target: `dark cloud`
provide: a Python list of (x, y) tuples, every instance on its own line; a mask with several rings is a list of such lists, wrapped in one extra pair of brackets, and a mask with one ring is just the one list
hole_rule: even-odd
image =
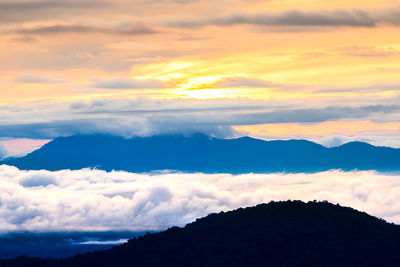
[(47, 9), (70, 9), (93, 8), (98, 8), (103, 6), (107, 6), (111, 4), (104, 1), (75, 1), (67, 0), (69, 1), (62, 0), (52, 1), (54, 0), (36, 1), (20, 1), (2, 1), (0, 4), (0, 8), (1, 12), (19, 11), (23, 12), (24, 11), (40, 10)]
[(161, 32), (145, 24), (141, 23), (137, 23), (129, 27), (123, 28), (99, 27), (95, 26), (79, 25), (60, 25), (44, 26), (32, 28), (23, 28), (12, 31), (11, 33), (25, 35), (45, 35), (68, 34), (86, 34), (90, 33), (99, 34), (104, 34), (127, 35), (138, 35), (155, 34)]
[(147, 13), (150, 9), (168, 7), (172, 5), (176, 6), (189, 4), (199, 0), (136, 0), (132, 1), (124, 0), (86, 0), (84, 1), (74, 0), (14, 0), (0, 1), (0, 21), (12, 23), (15, 22), (56, 20), (70, 18), (76, 16), (80, 18), (80, 20), (90, 18), (98, 19), (106, 15), (105, 21), (110, 19), (108, 14), (112, 14), (113, 19), (120, 16), (127, 17), (137, 16), (143, 13)]
[(336, 10), (304, 11), (300, 10), (290, 10), (279, 13), (257, 13), (253, 14), (249, 13), (234, 14), (222, 16), (218, 16), (190, 19), (170, 21), (167, 25), (171, 27), (192, 28), (202, 27), (210, 25), (221, 26), (229, 26), (241, 24), (257, 25), (262, 26), (289, 26), (312, 27), (335, 27), (339, 26), (358, 27), (374, 27), (380, 23), (385, 23), (398, 24), (400, 20), (396, 15), (399, 11), (390, 11), (383, 13), (374, 13), (358, 9), (347, 10), (345, 9), (338, 9)]
[(384, 105), (367, 105), (369, 106), (351, 107), (342, 107), (338, 106), (334, 107), (328, 107), (320, 109), (303, 109), (281, 110), (269, 112), (265, 112), (246, 114), (242, 114), (236, 115), (235, 124), (239, 125), (254, 124), (279, 123), (319, 123), (327, 121), (346, 119), (366, 119), (370, 116), (376, 115), (393, 114), (400, 113), (400, 105), (392, 105), (388, 106)]
[(95, 83), (89, 86), (95, 88), (110, 89), (156, 89), (165, 88), (165, 86), (162, 82), (155, 80), (140, 80), (123, 77), (122, 78), (104, 79), (93, 79), (94, 82)]
[(110, 2), (94, 0), (92, 1), (59, 0), (55, 1), (51, 0), (27, 1), (21, 1), (18, 0), (14, 1), (0, 1), (0, 21), (5, 22), (16, 22), (42, 20), (51, 20), (51, 18), (58, 18), (67, 16), (71, 14), (88, 14), (88, 12), (95, 12), (96, 10), (109, 8), (112, 3)]

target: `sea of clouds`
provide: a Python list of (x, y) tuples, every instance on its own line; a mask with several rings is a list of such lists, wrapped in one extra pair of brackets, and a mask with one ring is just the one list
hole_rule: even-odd
[(165, 172), (161, 173), (139, 174), (124, 172), (107, 172), (99, 170), (87, 169), (74, 171), (68, 170), (53, 172), (43, 170), (39, 171), (23, 171), (11, 166), (0, 165), (0, 231), (6, 232), (15, 231), (43, 231), (47, 232), (62, 231), (161, 230), (175, 225), (182, 226), (210, 213), (230, 210), (276, 200), (296, 199), (305, 201), (316, 200), (326, 200), (355, 208), (385, 219), (390, 222), (400, 223), (400, 174), (383, 174), (372, 171), (352, 172), (333, 171), (311, 174), (246, 174), (242, 175), (220, 174), (190, 174)]

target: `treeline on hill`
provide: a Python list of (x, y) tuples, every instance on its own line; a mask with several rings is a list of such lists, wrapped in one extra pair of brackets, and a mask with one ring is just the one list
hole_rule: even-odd
[(199, 219), (183, 228), (175, 227), (159, 233), (146, 235), (132, 240), (125, 244), (106, 251), (95, 252), (60, 260), (48, 259), (36, 259), (23, 257), (12, 260), (2, 260), (0, 266), (164, 266), (398, 266), (400, 261), (398, 247), (400, 239), (400, 226), (392, 224), (358, 211), (325, 202), (312, 202), (288, 201), (270, 203), (224, 213), (215, 214)]

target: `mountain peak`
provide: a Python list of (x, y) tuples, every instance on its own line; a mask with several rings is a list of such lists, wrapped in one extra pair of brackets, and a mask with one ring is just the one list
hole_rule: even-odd
[(327, 148), (315, 143), (305, 140), (286, 140), (267, 141), (245, 137), (233, 139), (219, 139), (199, 133), (189, 135), (161, 135), (150, 137), (136, 137), (128, 139), (109, 135), (75, 136), (58, 138), (39, 149), (22, 158), (9, 160), (2, 163), (25, 169), (45, 169), (49, 170), (78, 169), (94, 167), (108, 171), (115, 170), (121, 170), (133, 172), (147, 172), (159, 170), (176, 170), (186, 172), (225, 173), (245, 173), (298, 172), (315, 172), (333, 169), (354, 170), (373, 170), (387, 171), (400, 170), (400, 150), (388, 148), (378, 147), (359, 142), (352, 142), (336, 148)]

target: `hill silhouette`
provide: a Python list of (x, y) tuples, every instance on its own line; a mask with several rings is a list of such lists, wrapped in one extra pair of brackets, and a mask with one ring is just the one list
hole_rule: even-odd
[(224, 213), (215, 214), (199, 219), (183, 228), (175, 227), (160, 233), (150, 234), (131, 240), (123, 245), (108, 250), (85, 254), (61, 260), (22, 258), (0, 261), (0, 266), (155, 266), (398, 266), (400, 255), (398, 251), (398, 243), (400, 239), (400, 226), (392, 224), (355, 210), (324, 202), (312, 202), (288, 201), (270, 203)]
[(57, 138), (40, 149), (29, 154), (24, 157), (1, 162), (2, 163), (29, 170), (45, 169), (53, 171), (64, 169), (79, 169), (89, 167), (94, 167), (108, 171), (115, 170), (121, 170), (133, 172), (148, 172), (158, 170), (175, 170), (187, 172), (221, 173), (239, 173), (304, 172), (315, 172), (333, 169), (354, 170), (368, 170), (391, 171), (400, 170), (400, 149), (384, 147), (376, 147), (365, 143), (357, 142), (348, 143), (339, 147), (327, 148), (315, 143), (304, 140), (274, 141), (266, 141), (246, 137), (235, 139), (219, 139), (200, 134), (189, 136), (177, 135), (157, 136), (142, 138), (138, 137), (129, 139), (108, 135), (74, 136)]

